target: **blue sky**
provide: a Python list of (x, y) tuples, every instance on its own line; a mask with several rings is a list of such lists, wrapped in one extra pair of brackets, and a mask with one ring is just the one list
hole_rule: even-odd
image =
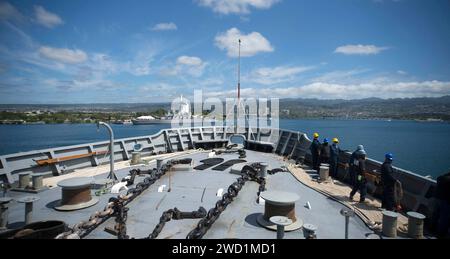
[(450, 95), (450, 1), (446, 0), (304, 0), (220, 0), (102, 1), (6, 1), (0, 0), (0, 103), (109, 103), (170, 101), (178, 95), (192, 96), (194, 89), (202, 89), (206, 97), (229, 97), (235, 95), (237, 40), (242, 38), (242, 91), (244, 96), (317, 98), (326, 99), (357, 99), (369, 97), (394, 98)]

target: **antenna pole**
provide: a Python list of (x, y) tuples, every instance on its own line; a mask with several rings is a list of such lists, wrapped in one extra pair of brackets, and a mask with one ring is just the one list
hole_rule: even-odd
[(238, 101), (240, 104), (240, 66), (241, 60), (240, 62), (241, 56), (241, 41), (239, 38), (239, 48), (238, 65)]
[(238, 60), (238, 78), (237, 93), (237, 97), (236, 110), (237, 108), (236, 117), (235, 134), (239, 133), (238, 132), (238, 128), (239, 120), (240, 111), (239, 113), (241, 103), (240, 100), (240, 66), (241, 60), (240, 62), (241, 54), (241, 39), (238, 40), (239, 45)]

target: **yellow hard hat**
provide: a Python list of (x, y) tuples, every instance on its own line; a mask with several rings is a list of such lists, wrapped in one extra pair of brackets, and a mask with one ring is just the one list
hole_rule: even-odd
[(313, 134), (314, 138), (319, 138), (319, 134), (317, 133), (315, 133)]
[(334, 138), (333, 141), (335, 143), (339, 143), (339, 139), (338, 138)]

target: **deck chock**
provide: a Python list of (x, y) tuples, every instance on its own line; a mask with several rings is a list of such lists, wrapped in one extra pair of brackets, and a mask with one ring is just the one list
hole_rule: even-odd
[(223, 195), (224, 189), (220, 188), (222, 189), (220, 189), (216, 192), (216, 196), (218, 197), (222, 197)]

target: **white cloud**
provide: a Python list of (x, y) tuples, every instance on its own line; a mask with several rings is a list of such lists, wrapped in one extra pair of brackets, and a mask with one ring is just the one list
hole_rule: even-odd
[(127, 63), (120, 65), (122, 66), (122, 70), (126, 71), (136, 76), (146, 76), (151, 74), (152, 73), (152, 69), (150, 65), (153, 61), (158, 51), (151, 46), (146, 46), (137, 53), (131, 62), (125, 62)]
[(85, 79), (87, 80), (73, 79), (63, 80), (51, 78), (50, 79), (46, 79), (42, 81), (42, 85), (49, 87), (56, 88), (59, 90), (69, 91), (92, 90), (100, 89), (101, 90), (106, 90), (117, 89), (121, 87), (121, 84), (109, 80), (105, 80), (101, 78)]
[(370, 71), (369, 69), (355, 69), (351, 70), (341, 70), (329, 72), (321, 75), (310, 80), (313, 82), (322, 82), (333, 83), (337, 82), (342, 83), (354, 82), (356, 80), (355, 76), (358, 76), (366, 73)]
[(161, 23), (157, 24), (150, 29), (153, 31), (163, 31), (176, 30), (178, 29), (176, 24), (172, 22), (170, 23)]
[(7, 2), (0, 2), (0, 20), (10, 20), (21, 21), (25, 18), (23, 16), (14, 6)]
[(248, 80), (259, 84), (268, 85), (274, 84), (291, 81), (299, 74), (311, 70), (315, 68), (312, 66), (296, 66), (292, 67), (286, 66), (280, 66), (272, 68), (266, 67), (253, 70), (246, 78)]
[(246, 14), (250, 13), (250, 8), (261, 9), (269, 9), (275, 4), (282, 0), (197, 0), (199, 5), (211, 8), (215, 12), (227, 15), (230, 14)]
[(177, 60), (177, 64), (193, 66), (198, 66), (202, 65), (203, 61), (199, 58), (198, 57), (180, 56)]
[(378, 47), (374, 45), (364, 45), (358, 44), (360, 45), (346, 45), (338, 47), (335, 51), (335, 53), (338, 53), (348, 55), (374, 55), (380, 53), (380, 52), (388, 49), (388, 47)]
[(116, 73), (119, 69), (119, 64), (113, 60), (110, 56), (102, 53), (96, 53), (92, 55), (91, 60), (91, 69), (100, 71), (113, 74), (114, 73)]
[(35, 10), (35, 14), (36, 22), (48, 28), (52, 28), (58, 25), (60, 25), (64, 23), (62, 19), (57, 15), (46, 10), (41, 6), (35, 6), (34, 9)]
[(54, 48), (46, 46), (44, 46), (39, 48), (39, 54), (45, 58), (64, 63), (73, 64), (82, 63), (86, 61), (87, 59), (87, 55), (84, 51), (77, 49), (74, 50), (62, 48)]
[[(255, 97), (255, 93), (258, 93), (258, 97), (298, 98), (336, 99), (359, 99), (376, 97), (385, 99), (392, 98), (405, 98), (428, 97), (438, 97), (450, 95), (450, 82), (436, 81), (387, 82), (384, 80), (376, 81), (356, 84), (339, 84), (318, 82), (301, 86), (277, 88), (246, 88), (241, 90), (241, 94), (245, 97)], [(205, 96), (212, 97), (221, 97), (234, 96), (236, 90), (229, 90), (231, 91), (215, 92), (206, 93)]]
[(215, 39), (215, 45), (222, 50), (226, 50), (229, 57), (237, 57), (239, 52), (238, 45), (238, 40), (241, 39), (241, 57), (250, 57), (255, 55), (261, 52), (273, 52), (274, 49), (268, 40), (258, 32), (253, 32), (249, 34), (243, 34), (236, 28), (231, 28), (226, 32), (218, 34)]
[(185, 56), (181, 56), (177, 58), (176, 63), (174, 66), (166, 67), (161, 69), (160, 74), (164, 76), (170, 76), (181, 75), (186, 74), (191, 76), (198, 77), (202, 76), (207, 63), (202, 60), (202, 59), (198, 57)]

